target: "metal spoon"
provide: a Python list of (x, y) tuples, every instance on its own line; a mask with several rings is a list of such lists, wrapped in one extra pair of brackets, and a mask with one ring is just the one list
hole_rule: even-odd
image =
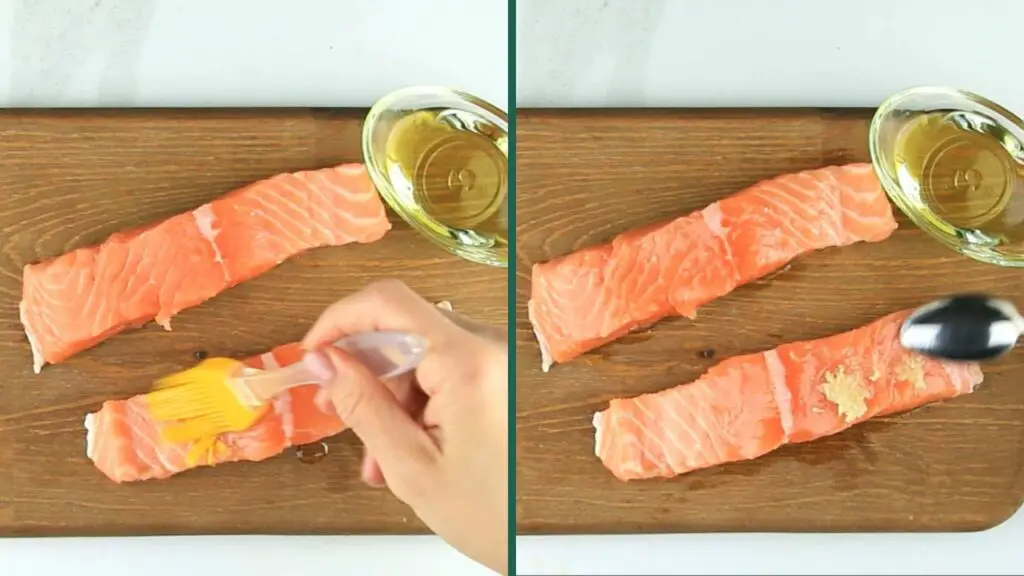
[(1013, 304), (1009, 301), (981, 294), (963, 294), (932, 302), (917, 309), (906, 319), (900, 330), (900, 342), (906, 348), (928, 356), (955, 361), (979, 361), (993, 359), (1006, 353), (1013, 349), (1024, 330), (1024, 319)]

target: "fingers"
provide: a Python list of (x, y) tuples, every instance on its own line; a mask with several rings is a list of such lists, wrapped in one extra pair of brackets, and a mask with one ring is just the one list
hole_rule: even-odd
[(399, 330), (410, 332), (425, 338), (434, 346), (453, 336), (456, 332), (452, 323), (444, 321), (444, 317), (438, 308), (422, 298), (402, 282), (395, 280), (386, 280), (371, 284), (362, 290), (337, 302), (326, 309), (306, 335), (301, 344), (308, 350), (313, 350), (332, 343), (345, 336), (366, 331)]
[(316, 392), (313, 400), (314, 404), (318, 410), (326, 414), (334, 413), (336, 411), (331, 401), (329, 389), (321, 386)]
[[(426, 396), (413, 381), (412, 374), (407, 374), (384, 382), (393, 393), (404, 411), (415, 419), (422, 411), (427, 400)], [(364, 448), (364, 456), (360, 476), (363, 481), (373, 487), (382, 487), (386, 485), (385, 479), (378, 463), (369, 450)]]
[[(408, 373), (391, 379), (381, 381), (392, 393), (406, 412), (410, 414), (419, 414), (426, 402), (426, 395), (413, 380), (412, 374)], [(336, 412), (331, 399), (331, 390), (329, 386), (322, 386), (317, 389), (313, 399), (314, 405), (322, 412), (329, 413)]]
[(364, 459), (362, 463), (360, 476), (363, 481), (369, 485), (375, 487), (382, 487), (387, 485), (379, 465), (369, 452), (365, 451)]
[(379, 465), (395, 495), (407, 503), (419, 490), (419, 486), (429, 478), (441, 451), (433, 440), (403, 407), (393, 393), (354, 358), (335, 348), (329, 347), (320, 352), (307, 353), (304, 361), (309, 369), (320, 377), (330, 392), (332, 402), (338, 414), (360, 439)]
[[(377, 487), (386, 486), (386, 481), (379, 465), (376, 460), (370, 452), (365, 450), (361, 468), (361, 477), (363, 481), (372, 486)], [(433, 426), (426, 426), (423, 419), (424, 412), (429, 406), (426, 395), (421, 395), (422, 401), (407, 411), (416, 417), (417, 422), (422, 426), (434, 441), (437, 446), (442, 446), (442, 439), (439, 427)]]
[(450, 408), (441, 401), (436, 401), (430, 403), (426, 406), (422, 416), (423, 425), (429, 428), (438, 426), (442, 423), (444, 413)]

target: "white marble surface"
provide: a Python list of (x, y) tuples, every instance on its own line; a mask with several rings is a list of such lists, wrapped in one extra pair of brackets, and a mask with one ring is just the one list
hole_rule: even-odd
[[(0, 106), (367, 106), (391, 89), (414, 84), (439, 84), (460, 87), (508, 109), (508, 9), (504, 0), (297, 0), (290, 2), (251, 0), (0, 0)], [(486, 570), (458, 554), (435, 537), (259, 537), (201, 537), (193, 538), (85, 539), (0, 539), (0, 573), (4, 576), (112, 576), (144, 574), (148, 576), (219, 576), (239, 574), (250, 576), (315, 576), (331, 574), (489, 574)]]
[(949, 0), (858, 0), (854, 2), (804, 0), (518, 0), (516, 13), (517, 107), (688, 106), (876, 106), (886, 95), (912, 84), (955, 85), (987, 95), (1024, 116), (1024, 85), (1017, 70), (1018, 36), (1004, 32), (999, 23), (1023, 21), (1024, 3), (1012, 0), (974, 0), (966, 4)]
[(696, 534), (633, 536), (517, 537), (517, 573), (523, 575), (585, 574), (589, 576), (634, 574), (657, 575), (863, 575), (1018, 575), (1024, 572), (1024, 515), (1018, 512), (1013, 518), (991, 530), (972, 533), (942, 534)]
[[(517, 0), (516, 107), (877, 106), (889, 93), (917, 84), (953, 85), (979, 92), (1024, 115), (1024, 83), (1017, 74), (1017, 37), (1000, 32), (999, 22), (1024, 22), (1024, 1), (976, 0), (968, 4), (931, 0), (833, 2), (813, 0)], [(1020, 513), (994, 530), (971, 534), (745, 535), (584, 536), (564, 538), (524, 537), (517, 538), (517, 566), (520, 574), (1015, 574), (1024, 572), (1024, 514)]]
[(438, 84), (461, 88), (508, 109), (508, 9), (505, 0), (432, 0), (423, 3), (404, 0), (296, 0), (288, 3), (269, 0), (0, 0), (0, 72), (0, 102), (2, 106), (367, 106), (388, 91), (407, 85)]

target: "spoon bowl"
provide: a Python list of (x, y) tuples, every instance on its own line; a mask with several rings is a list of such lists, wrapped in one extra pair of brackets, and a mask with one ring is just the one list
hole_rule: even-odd
[(901, 327), (899, 338), (904, 347), (927, 356), (955, 361), (981, 361), (993, 359), (1008, 353), (1015, 347), (1024, 329), (1024, 319), (1013, 304), (1007, 300), (980, 294), (961, 294), (929, 303), (915, 310), (905, 321)]

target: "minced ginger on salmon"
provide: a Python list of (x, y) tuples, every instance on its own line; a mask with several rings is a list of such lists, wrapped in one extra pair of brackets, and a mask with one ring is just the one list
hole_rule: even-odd
[(125, 330), (154, 320), (169, 331), (172, 317), (270, 269), (297, 254), (316, 247), (373, 242), (383, 237), (390, 227), (383, 204), (362, 164), (346, 164), (324, 169), (281, 174), (245, 186), (192, 210), (156, 223), (112, 235), (99, 245), (81, 248), (45, 261), (24, 266), (20, 317), (32, 351), (34, 372), (39, 373), (45, 364), (57, 364)]
[(897, 227), (889, 202), (870, 164), (857, 163), (782, 175), (759, 183), (686, 216), (674, 220), (625, 232), (606, 244), (589, 247), (554, 260), (533, 265), (528, 315), (540, 347), (544, 372), (555, 362), (562, 363), (672, 315), (694, 318), (698, 308), (747, 283), (780, 270), (797, 256), (819, 249), (886, 240)]
[(816, 340), (788, 343), (769, 351), (733, 357), (719, 363), (695, 381), (655, 393), (611, 401), (609, 408), (594, 415), (596, 455), (619, 480), (667, 477), (737, 461), (757, 458), (787, 444), (811, 441), (837, 433), (871, 418), (911, 410), (924, 405), (970, 393), (984, 380), (978, 363), (954, 363), (925, 357), (901, 347), (898, 340), (899, 327), (912, 311), (906, 310), (888, 315), (851, 331)]

